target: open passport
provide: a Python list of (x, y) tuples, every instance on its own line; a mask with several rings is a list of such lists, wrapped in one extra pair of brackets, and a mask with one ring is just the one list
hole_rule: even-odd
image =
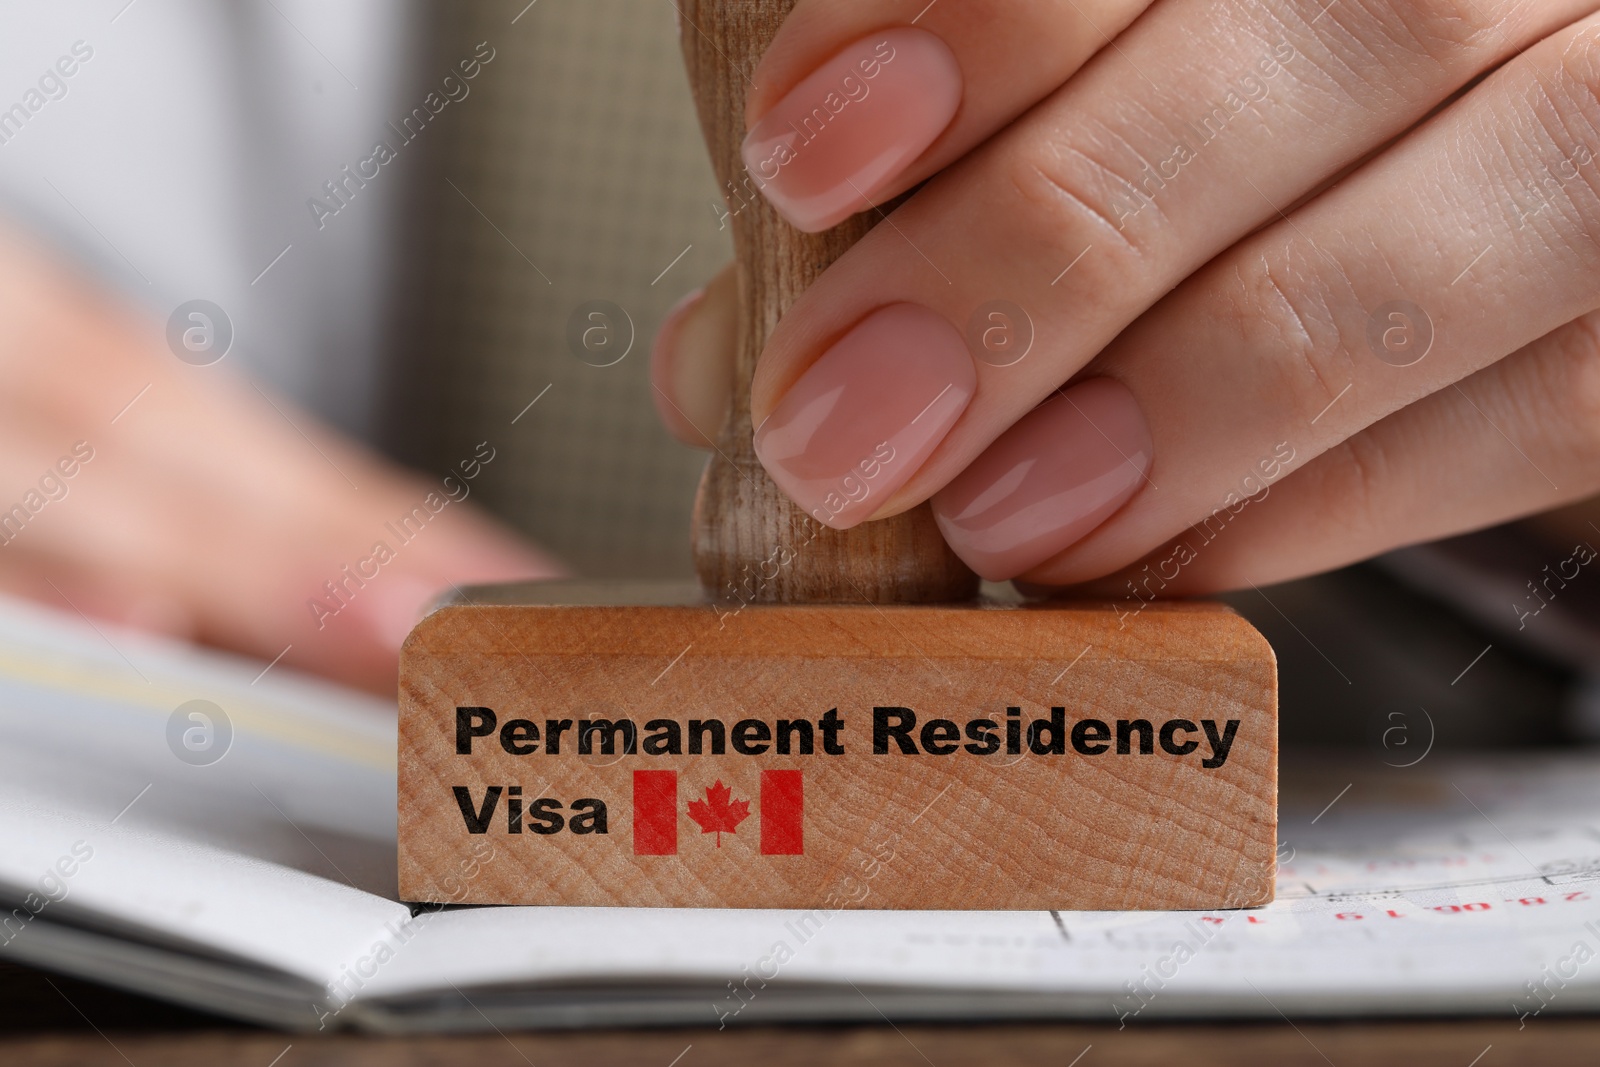
[[(1600, 1006), (1600, 756), (1579, 752), (1463, 759), (1431, 750), (1431, 728), (1350, 760), (1285, 766), (1277, 902), (1255, 910), (1218, 912), (870, 911), (873, 878), (895, 878), (893, 860), (862, 866), (838, 911), (407, 906), (396, 899), (395, 706), (273, 667), (113, 628), (17, 601), (0, 600), (0, 956), (271, 1026), (310, 1030), (350, 1027), (381, 1031), (678, 1024), (723, 1026), (813, 1020), (1073, 1018), (1130, 1024), (1157, 1018), (1477, 1013), (1520, 1020)], [(520, 839), (488, 836), (457, 876), (467, 880)], [(733, 833), (720, 840), (732, 863), (744, 843)]]

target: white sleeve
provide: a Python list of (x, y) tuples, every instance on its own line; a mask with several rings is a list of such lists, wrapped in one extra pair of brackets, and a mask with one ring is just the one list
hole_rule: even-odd
[(163, 321), (179, 303), (202, 297), (224, 308), (234, 328), (230, 361), (358, 434), (367, 427), (405, 165), (406, 150), (361, 187), (346, 182), (346, 202), (337, 215), (318, 218), (309, 201), (331, 202), (323, 184), (372, 155), (374, 144), (426, 89), (415, 77), (417, 4), (392, 0), (351, 0), (334, 5), (311, 0), (128, 0), (51, 4), (5, 0), (0, 12), (0, 210), (57, 242)]

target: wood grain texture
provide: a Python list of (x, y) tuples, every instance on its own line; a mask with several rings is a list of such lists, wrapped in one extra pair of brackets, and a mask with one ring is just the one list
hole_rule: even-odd
[[(763, 908), (1071, 909), (1238, 908), (1270, 900), (1276, 863), (1276, 672), (1271, 650), (1245, 621), (1217, 605), (1144, 605), (1131, 625), (1113, 607), (976, 603), (977, 580), (945, 546), (926, 507), (840, 533), (811, 520), (780, 493), (753, 455), (749, 381), (768, 335), (797, 296), (871, 224), (863, 215), (822, 236), (795, 232), (766, 205), (738, 159), (746, 79), (790, 6), (788, 0), (686, 1), (680, 11), (681, 40), (702, 123), (732, 219), (742, 305), (735, 400), (697, 494), (692, 540), (703, 594), (581, 589), (559, 583), (485, 592), (435, 611), (414, 630), (401, 655), (399, 882), (405, 900), (463, 903)], [(522, 593), (553, 602), (519, 605)]]
[[(977, 593), (978, 579), (945, 545), (926, 503), (900, 515), (840, 532), (820, 525), (781, 493), (754, 456), (749, 405), (750, 383), (758, 358), (772, 330), (797, 297), (880, 217), (876, 211), (858, 215), (824, 234), (803, 234), (784, 223), (763, 199), (740, 159), (746, 81), (793, 0), (684, 0), (680, 5), (680, 34), (689, 75), (714, 168), (728, 203), (739, 277), (740, 315), (734, 400), (700, 484), (693, 517), (693, 553), (703, 586), (715, 596), (769, 602), (920, 603), (968, 599)], [(781, 568), (771, 568), (772, 559), (787, 559)]]
[[(404, 900), (473, 903), (773, 908), (1106, 909), (1244, 907), (1271, 899), (1276, 843), (1276, 673), (1272, 653), (1252, 627), (1225, 607), (1207, 604), (1151, 605), (1125, 629), (1112, 606), (991, 605), (931, 606), (767, 605), (727, 613), (708, 603), (641, 607), (467, 603), (442, 607), (418, 625), (403, 650), (400, 738), (400, 887)], [(1047, 727), (1027, 744), (1027, 724), (1054, 716), (1070, 731), (1082, 720), (1147, 720), (1153, 737), (1167, 720), (1186, 720), (1198, 745), (1185, 755), (1143, 751), (1137, 728), (1130, 728), (1128, 750), (1086, 754)], [(552, 797), (568, 818), (578, 797), (604, 802), (607, 832), (536, 834), (527, 821), (513, 830), (506, 809), (513, 784), (526, 804)], [(640, 854), (635, 771), (672, 771), (671, 854)], [(803, 798), (801, 854), (768, 854), (764, 836), (787, 817), (765, 773), (796, 770)], [(731, 738), (742, 720), (813, 723), (810, 754), (793, 731), (789, 753), (739, 754)], [(704, 833), (690, 806), (719, 782), (749, 809), (731, 832)], [(894, 736), (875, 754), (873, 724), (878, 706), (910, 709), (917, 717), (908, 755)], [(493, 709), (495, 726), (459, 753), (458, 707)], [(1224, 762), (1209, 769), (1202, 726), (1234, 720), (1238, 730)], [(632, 751), (620, 732), (608, 754), (609, 727), (589, 734), (589, 752), (577, 750), (581, 723), (625, 719), (636, 725)], [(687, 750), (693, 719), (723, 722), (724, 752)], [(498, 733), (512, 719), (527, 719), (540, 733), (528, 754), (511, 754)], [(981, 718), (995, 725), (997, 752), (985, 755), (967, 725)], [(826, 754), (821, 719), (832, 708), (842, 720), (836, 755)], [(675, 722), (684, 740), (677, 754), (651, 754), (671, 733), (654, 720)], [(495, 785), (506, 791), (477, 834), (468, 830)], [(932, 718), (955, 722), (959, 744), (922, 730)], [(549, 723), (571, 719), (557, 754), (548, 752)], [(1020, 753), (1008, 750), (1005, 723), (1019, 721)]]

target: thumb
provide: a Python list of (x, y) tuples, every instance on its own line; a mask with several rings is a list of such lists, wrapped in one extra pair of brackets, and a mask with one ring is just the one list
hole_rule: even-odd
[(658, 414), (667, 430), (682, 442), (700, 448), (711, 448), (726, 418), (731, 400), (737, 339), (737, 279), (735, 266), (729, 263), (703, 288), (688, 295), (670, 312), (659, 329), (651, 353), (652, 394)]

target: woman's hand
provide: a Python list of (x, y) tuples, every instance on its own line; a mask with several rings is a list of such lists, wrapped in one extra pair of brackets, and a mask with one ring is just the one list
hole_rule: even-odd
[[(817, 229), (927, 182), (828, 271), (782, 320), (761, 360), (751, 397), (758, 455), (781, 487), (818, 520), (842, 528), (929, 500), (949, 542), (984, 577), (1182, 594), (1277, 581), (1566, 503), (1600, 491), (1600, 20), (1595, 0), (1281, 0), (1221, 5), (1205, 0), (944, 0), (915, 13), (897, 0), (800, 0), (753, 77), (745, 162), (771, 202), (801, 229)], [(721, 423), (731, 347), (689, 340), (725, 337), (734, 302), (725, 281), (669, 321), (657, 345), (657, 383), (686, 440)], [(874, 479), (850, 478), (875, 454)]]
[(205, 641), (267, 661), (275, 660), (388, 694), (395, 690), (398, 646), (426, 601), (454, 583), (552, 575), (555, 565), (464, 501), (485, 456), (470, 454), (448, 483), (407, 474), (320, 425), (304, 412), (237, 379), (225, 364), (191, 367), (169, 352), (159, 329), (9, 233), (0, 233), (0, 590), (37, 599), (56, 608)]

